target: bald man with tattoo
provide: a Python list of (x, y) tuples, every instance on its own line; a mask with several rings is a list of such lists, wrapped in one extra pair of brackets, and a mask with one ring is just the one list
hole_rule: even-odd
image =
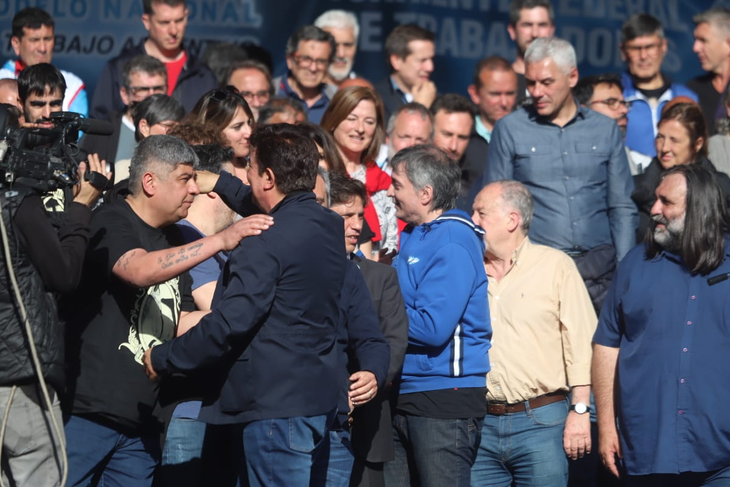
[(157, 396), (157, 385), (147, 381), (142, 363), (145, 350), (185, 332), (207, 312), (195, 311), (188, 270), (220, 252), (234, 249), (244, 237), (259, 234), (274, 222), (268, 215), (257, 215), (239, 221), (224, 231), (186, 244), (175, 223), (185, 217), (199, 190), (195, 180), (196, 155), (188, 145), (175, 137), (162, 135), (149, 137), (138, 144), (131, 162), (128, 188), (94, 214), (90, 227), (90, 239), (80, 290), (66, 303), (67, 341), (71, 414), (65, 425), (69, 463), (69, 485), (86, 485), (93, 477), (103, 484), (149, 486), (159, 459), (159, 421), (154, 412)]

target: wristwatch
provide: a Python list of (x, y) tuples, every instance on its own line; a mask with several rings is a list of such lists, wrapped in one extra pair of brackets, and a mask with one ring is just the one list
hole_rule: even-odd
[(570, 406), (570, 410), (575, 412), (580, 415), (590, 412), (591, 408), (585, 404), (581, 402), (579, 402), (575, 404)]

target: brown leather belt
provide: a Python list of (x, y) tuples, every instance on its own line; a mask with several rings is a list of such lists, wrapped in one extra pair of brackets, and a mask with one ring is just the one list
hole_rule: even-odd
[(543, 395), (525, 402), (515, 404), (493, 403), (488, 403), (488, 414), (493, 415), (502, 415), (526, 411), (526, 404), (529, 404), (530, 409), (534, 409), (558, 402), (566, 399), (566, 392), (557, 392)]

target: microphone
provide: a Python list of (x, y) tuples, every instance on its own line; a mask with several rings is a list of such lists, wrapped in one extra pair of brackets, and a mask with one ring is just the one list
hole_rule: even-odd
[(88, 118), (84, 118), (81, 114), (73, 112), (53, 112), (50, 116), (51, 121), (57, 126), (62, 126), (67, 124), (70, 127), (91, 135), (111, 135), (113, 132), (113, 127), (111, 123), (107, 121)]
[(79, 130), (87, 134), (94, 135), (112, 135), (113, 131), (113, 127), (111, 123), (107, 121), (88, 118), (79, 118), (77, 121)]
[(707, 279), (708, 286), (712, 286), (722, 282), (730, 278), (730, 273), (723, 273), (725, 274), (721, 274), (714, 276), (713, 276)]

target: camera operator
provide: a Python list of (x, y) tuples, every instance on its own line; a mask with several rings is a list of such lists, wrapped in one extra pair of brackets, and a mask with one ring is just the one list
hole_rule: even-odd
[[(64, 94), (66, 90), (66, 83), (64, 77), (57, 68), (47, 63), (39, 63), (23, 70), (18, 77), (18, 94), (23, 111), (25, 122), (22, 126), (29, 127), (52, 128), (51, 113), (62, 111)], [(69, 198), (69, 194), (63, 187), (55, 191), (45, 194), (42, 199), (47, 212), (56, 213), (55, 217), (59, 217), (66, 209), (66, 202)], [(54, 218), (54, 225), (58, 227), (61, 223)]]
[[(79, 183), (59, 228), (53, 226), (42, 202), (42, 194), (19, 183), (14, 185), (0, 184), (0, 203), (2, 207), (2, 221), (8, 236), (3, 242), (3, 250), (9, 250), (11, 262), (6, 258), (7, 251), (0, 256), (0, 333), (3, 337), (0, 347), (0, 412), (7, 415), (2, 442), (2, 473), (4, 485), (23, 486), (55, 486), (61, 484), (62, 471), (61, 444), (64, 443), (61, 413), (58, 395), (64, 384), (64, 347), (63, 330), (58, 321), (54, 293), (66, 293), (75, 289), (80, 280), (89, 234), (90, 209), (102, 192), (83, 177), (88, 170), (101, 173), (103, 164), (95, 153), (79, 165)], [(42, 374), (47, 382), (52, 405), (52, 414), (41, 395), (38, 377), (31, 358), (30, 347), (21, 310), (10, 275), (10, 263), (15, 274), (40, 361)], [(18, 125), (16, 108), (0, 104), (0, 113), (5, 112), (11, 121), (8, 125)], [(61, 430), (53, 431), (51, 413)]]

